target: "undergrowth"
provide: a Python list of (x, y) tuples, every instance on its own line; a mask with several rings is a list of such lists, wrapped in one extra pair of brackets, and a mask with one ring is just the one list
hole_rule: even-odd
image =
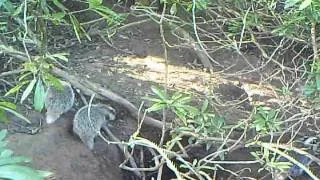
[[(199, 0), (161, 0), (160, 3), (145, 1), (138, 1), (131, 8), (130, 15), (149, 18), (174, 35), (181, 41), (179, 45), (168, 42), (162, 32), (161, 36), (166, 48), (180, 46), (194, 49), (204, 68), (210, 69), (215, 66), (228, 69), (215, 59), (213, 53), (224, 49), (245, 58), (245, 54), (255, 51), (261, 59), (259, 66), (248, 63), (252, 70), (237, 72), (243, 74), (258, 72), (268, 64), (273, 64), (275, 68), (275, 75), (280, 75), (282, 86), (280, 90), (282, 97), (294, 97), (289, 100), (284, 100), (273, 107), (263, 106), (255, 106), (247, 119), (241, 119), (233, 124), (228, 124), (225, 116), (217, 111), (211, 94), (194, 104), (195, 98), (177, 92), (171, 95), (167, 91), (167, 87), (152, 89), (155, 96), (145, 98), (153, 104), (145, 112), (161, 112), (166, 116), (167, 112), (172, 112), (175, 117), (163, 118), (173, 123), (173, 127), (164, 129), (162, 136), (169, 131), (169, 141), (157, 144), (140, 136), (139, 130), (132, 136), (127, 145), (133, 149), (137, 146), (144, 147), (152, 154), (155, 167), (149, 168), (136, 168), (132, 171), (158, 172), (158, 179), (161, 179), (164, 164), (173, 172), (178, 179), (214, 179), (220, 172), (224, 171), (235, 177), (241, 176), (241, 172), (234, 172), (225, 168), (223, 164), (261, 164), (261, 170), (266, 170), (274, 177), (281, 173), (286, 173), (294, 164), (313, 179), (317, 178), (309, 168), (295, 159), (292, 154), (302, 154), (319, 163), (315, 157), (296, 147), (290, 148), (301, 127), (311, 118), (316, 121), (319, 107), (320, 77), (318, 46), (320, 2), (315, 0), (288, 0), (270, 1), (260, 0), (256, 1), (240, 0), (215, 1)], [(11, 81), (9, 88), (3, 88), (0, 92), (0, 120), (8, 121), (6, 113), (10, 111), (28, 122), (27, 119), (15, 112), (15, 105), (9, 102), (16, 102), (19, 95), (20, 103), (24, 103), (31, 95), (34, 110), (43, 111), (46, 88), (50, 85), (60, 86), (59, 79), (50, 71), (56, 67), (65, 68), (64, 64), (68, 62), (69, 56), (66, 52), (52, 52), (50, 47), (51, 29), (68, 28), (81, 44), (85, 40), (92, 40), (89, 32), (94, 23), (103, 22), (104, 28), (100, 32), (100, 37), (109, 40), (121, 28), (129, 14), (119, 12), (103, 4), (102, 0), (72, 1), (75, 6), (73, 10), (60, 0), (13, 1), (5, 0), (0, 2), (0, 35), (1, 71), (6, 71), (8, 75), (0, 74), (0, 79), (6, 82)], [(246, 148), (256, 160), (243, 162), (227, 159), (227, 156), (240, 148)], [(191, 157), (189, 153), (194, 147), (204, 147), (206, 153), (201, 157)], [(84, 22), (80, 21), (81, 13), (93, 13), (97, 18)], [(283, 135), (291, 132), (292, 136), (285, 142), (280, 142)], [(320, 130), (315, 123), (311, 133), (318, 134)], [(301, 88), (301, 94), (292, 93), (297, 85)], [(124, 2), (114, 2), (115, 7)], [(270, 77), (263, 77), (266, 82)], [(286, 161), (279, 161), (283, 156)], [(232, 76), (239, 76), (235, 72)]]

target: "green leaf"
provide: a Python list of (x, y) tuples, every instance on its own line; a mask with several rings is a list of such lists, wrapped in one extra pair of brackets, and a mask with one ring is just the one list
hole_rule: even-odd
[(276, 110), (272, 110), (270, 111), (269, 111), (268, 115), (269, 119), (276, 118), (277, 112)]
[(28, 76), (34, 74), (32, 72), (29, 72), (22, 74), (19, 78), (18, 80), (21, 81)]
[(13, 14), (12, 15), (12, 16), (16, 16), (20, 14), (21, 13), (24, 6), (24, 3), (21, 3), (19, 7), (16, 9), (15, 10)]
[(8, 130), (4, 129), (0, 131), (0, 142), (4, 140), (7, 134), (7, 131)]
[(5, 95), (6, 96), (10, 95), (19, 91), (23, 86), (29, 82), (30, 81), (24, 81), (20, 83), (8, 91)]
[(81, 43), (81, 38), (83, 34), (85, 35), (87, 39), (91, 41), (91, 39), (89, 35), (87, 34), (85, 30), (81, 25), (77, 19), (74, 15), (69, 15), (70, 20), (72, 24), (75, 34), (79, 42)]
[(161, 110), (165, 108), (166, 106), (166, 104), (162, 103), (157, 103), (151, 106), (151, 107), (147, 109), (147, 112), (152, 112)]
[(38, 174), (42, 177), (48, 177), (53, 176), (54, 173), (47, 171), (45, 171), (37, 170)]
[(165, 92), (156, 87), (151, 87), (151, 89), (153, 92), (154, 93), (160, 98), (163, 100), (166, 100), (167, 99), (166, 96)]
[(185, 126), (187, 126), (187, 124), (186, 113), (181, 109), (175, 109), (174, 112), (177, 116), (181, 119)]
[(47, 86), (51, 86), (51, 85), (55, 87), (56, 89), (61, 90), (63, 89), (63, 85), (61, 83), (59, 79), (53, 76), (49, 73), (45, 73), (44, 75), (44, 79), (46, 80), (44, 80)]
[(0, 106), (6, 107), (14, 110), (15, 108), (16, 110), (16, 105), (12, 103), (3, 101), (4, 102), (0, 102)]
[(304, 89), (304, 95), (307, 96), (307, 97), (312, 95), (316, 90), (313, 86), (307, 85)]
[(37, 74), (38, 68), (38, 67), (36, 63), (32, 62), (26, 62), (28, 63), (23, 63), (23, 66), (25, 70), (30, 71), (35, 74), (36, 72)]
[(106, 19), (112, 21), (114, 21), (118, 19), (121, 19), (122, 16), (119, 15), (115, 12), (109, 8), (108, 7), (100, 6), (95, 6), (93, 10), (97, 13), (104, 17)]
[(35, 110), (36, 110), (40, 112), (41, 112), (44, 106), (45, 98), (45, 89), (43, 85), (42, 80), (39, 78), (37, 82), (36, 89), (35, 88), (34, 103), (33, 103)]
[(206, 99), (203, 103), (202, 107), (201, 108), (201, 112), (205, 112), (207, 110), (209, 103), (210, 102)]
[(147, 97), (144, 97), (143, 99), (153, 102), (161, 103), (161, 102), (165, 103), (160, 99)]
[(290, 169), (290, 168), (292, 165), (292, 163), (290, 162), (277, 162), (276, 165), (277, 168), (283, 171)]
[(64, 5), (57, 0), (53, 0), (53, 2), (60, 10), (64, 11), (68, 10)]
[(186, 110), (187, 110), (190, 115), (194, 115), (198, 114), (198, 109), (192, 106), (188, 105), (184, 105), (180, 107)]
[(13, 157), (10, 157), (0, 158), (0, 166), (12, 164), (23, 163), (28, 163), (32, 161), (30, 160), (32, 159), (21, 156), (17, 156)]
[(183, 97), (183, 93), (182, 95), (180, 92), (176, 92), (173, 94), (171, 99), (175, 101), (176, 100), (182, 97)]
[(0, 166), (0, 178), (2, 178), (14, 180), (43, 180), (43, 179), (38, 172), (28, 167), (17, 165), (7, 165), (3, 166)]
[(259, 122), (256, 122), (255, 125), (256, 131), (258, 131), (258, 132), (264, 129), (264, 123), (262, 122), (263, 123)]
[(72, 16), (74, 15), (69, 15), (70, 20), (72, 24), (75, 34), (79, 42), (81, 43), (80, 30), (80, 24), (77, 20), (76, 17)]
[(284, 9), (286, 9), (290, 8), (294, 6), (299, 2), (302, 0), (286, 0)]
[(37, 80), (34, 78), (29, 84), (23, 93), (21, 99), (21, 103), (23, 103), (23, 102), (29, 95), (32, 91), (35, 85)]
[(101, 6), (102, 2), (102, 0), (88, 0), (89, 4), (89, 8), (93, 8)]
[(185, 104), (192, 101), (192, 98), (188, 96), (184, 96), (186, 97), (180, 97), (177, 99), (175, 99), (173, 103), (178, 104)]
[(175, 130), (175, 132), (179, 133), (184, 132), (194, 132), (192, 131), (194, 130), (189, 127), (184, 126), (180, 127), (177, 127)]
[[(3, 150), (0, 154), (0, 163), (2, 159), (5, 158), (9, 158), (13, 155), (13, 151), (9, 150), (10, 149), (7, 149)], [(1, 162), (0, 164), (1, 166)]]
[(312, 1), (313, 0), (304, 0), (299, 7), (299, 10), (302, 10), (306, 8), (311, 5)]
[(170, 11), (171, 16), (172, 15), (175, 15), (177, 12), (177, 3), (175, 3), (171, 6)]
[(5, 111), (6, 110), (1, 109), (1, 106), (0, 109), (0, 121), (5, 122), (3, 123), (8, 123), (9, 121), (7, 114)]
[(8, 1), (9, 0), (0, 0), (0, 9), (2, 5)]
[(66, 13), (64, 12), (56, 12), (58, 13), (53, 13), (52, 16), (54, 19), (55, 20), (60, 21), (65, 17)]
[(316, 87), (317, 91), (320, 91), (320, 75), (316, 75), (315, 80), (316, 78)]
[(67, 53), (58, 53), (56, 54), (49, 55), (52, 56), (50, 57), (57, 58), (66, 62), (68, 62), (68, 58), (66, 56), (70, 55)]
[(11, 109), (6, 107), (0, 107), (0, 109), (2, 109), (6, 111), (11, 113), (17, 117), (25, 121), (30, 124), (31, 122), (25, 117), (14, 110)]

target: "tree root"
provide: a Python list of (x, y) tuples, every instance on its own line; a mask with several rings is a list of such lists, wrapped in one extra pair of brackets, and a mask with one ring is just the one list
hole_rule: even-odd
[[(52, 73), (68, 81), (76, 88), (80, 90), (84, 94), (88, 96), (95, 94), (98, 99), (108, 99), (125, 108), (126, 108), (131, 115), (138, 120), (139, 118), (139, 111), (137, 107), (127, 100), (126, 99), (111, 91), (102, 87), (99, 84), (91, 82), (85, 79), (80, 79), (75, 76), (68, 73), (58, 68), (52, 68)], [(160, 121), (150, 117), (146, 116), (143, 121), (148, 125), (151, 126), (162, 129), (163, 125), (164, 124)], [(166, 125), (169, 129), (171, 127), (171, 123), (166, 123)]]

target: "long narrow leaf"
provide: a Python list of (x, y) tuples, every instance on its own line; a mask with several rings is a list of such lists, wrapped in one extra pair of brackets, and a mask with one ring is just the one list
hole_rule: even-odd
[(304, 0), (299, 7), (299, 10), (302, 10), (306, 8), (311, 5), (312, 1), (313, 0)]
[(157, 103), (151, 106), (151, 107), (147, 109), (147, 112), (152, 112), (164, 109), (166, 106), (166, 104), (162, 103)]
[(28, 163), (32, 161), (30, 160), (32, 159), (21, 156), (14, 156), (16, 157), (12, 157), (2, 158), (0, 160), (0, 166), (12, 164), (23, 163)]
[(6, 111), (11, 113), (17, 117), (25, 121), (30, 124), (31, 122), (25, 117), (14, 110), (11, 109), (6, 107), (0, 106), (0, 109), (4, 109)]
[(64, 11), (68, 10), (66, 7), (57, 0), (53, 0), (53, 2), (60, 10)]
[(153, 92), (154, 93), (160, 98), (163, 100), (166, 100), (167, 99), (166, 96), (165, 92), (156, 87), (151, 87), (151, 89)]
[(22, 87), (23, 86), (29, 82), (30, 81), (24, 81), (20, 83), (8, 91), (5, 95), (6, 96), (10, 95), (19, 91)]
[(0, 133), (0, 142), (4, 140), (7, 134), (7, 130), (5, 129), (3, 130), (1, 130)]
[(45, 171), (37, 170), (38, 174), (42, 177), (49, 177), (54, 175), (54, 173), (47, 171)]
[(152, 102), (156, 102), (159, 103), (164, 102), (160, 99), (147, 97), (142, 98), (144, 99)]
[(0, 154), (0, 162), (3, 158), (7, 158), (12, 157), (13, 153), (13, 151), (8, 149), (3, 150)]
[(8, 123), (9, 122), (7, 114), (5, 110), (0, 108), (0, 121), (6, 123)]
[(21, 103), (23, 103), (23, 102), (29, 95), (32, 91), (35, 85), (36, 81), (36, 79), (33, 79), (29, 84), (23, 93), (21, 99)]
[(30, 168), (25, 166), (15, 165), (6, 165), (4, 166), (0, 166), (0, 178), (15, 180), (43, 180), (44, 178), (40, 176), (40, 174), (36, 171)]
[(14, 110), (15, 108), (16, 110), (16, 105), (12, 103), (3, 101), (4, 102), (0, 102), (0, 106), (3, 106)]
[(35, 110), (39, 111), (40, 112), (41, 112), (44, 106), (45, 96), (45, 89), (43, 85), (43, 83), (41, 79), (40, 78), (37, 82), (35, 92), (34, 99), (34, 103), (33, 103)]

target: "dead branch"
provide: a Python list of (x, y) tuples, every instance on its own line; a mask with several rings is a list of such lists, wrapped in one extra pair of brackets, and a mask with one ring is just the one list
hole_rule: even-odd
[(26, 71), (21, 69), (17, 69), (15, 70), (9, 71), (0, 73), (0, 77), (8, 76), (18, 74), (23, 72)]
[[(121, 142), (109, 129), (105, 124), (102, 128), (102, 129), (112, 140), (112, 141), (116, 142), (116, 144), (120, 150), (124, 152), (124, 155), (127, 160), (125, 161), (129, 161), (132, 167), (137, 168), (138, 168), (138, 167), (135, 161), (134, 160), (133, 156), (129, 153), (127, 146), (124, 146)], [(137, 171), (133, 171), (133, 173), (137, 176), (141, 178), (143, 176), (145, 176), (146, 175), (142, 172)], [(102, 134), (101, 136), (103, 137)], [(103, 139), (105, 140), (104, 137)]]
[[(52, 73), (70, 82), (73, 86), (77, 88), (81, 91), (86, 95), (90, 96), (94, 94), (98, 94), (95, 96), (100, 99), (108, 99), (122, 106), (127, 109), (130, 114), (138, 120), (138, 116), (139, 112), (137, 107), (130, 102), (124, 98), (113, 92), (100, 86), (99, 84), (91, 82), (85, 79), (81, 79), (62, 70), (58, 68), (52, 68)], [(150, 117), (146, 116), (144, 121), (147, 125), (159, 128), (161, 129), (163, 127), (163, 123), (162, 122)], [(168, 123), (165, 125), (170, 128), (172, 126)]]
[(204, 51), (196, 40), (185, 30), (177, 25), (173, 24), (175, 23), (167, 23), (169, 26), (180, 34), (182, 35), (183, 39), (184, 39), (189, 42), (190, 45), (189, 48), (192, 48), (195, 52), (201, 62), (205, 68), (212, 69), (213, 69), (212, 62), (218, 65), (219, 66), (221, 66), (218, 62), (214, 60), (209, 56), (208, 56), (207, 52)]

